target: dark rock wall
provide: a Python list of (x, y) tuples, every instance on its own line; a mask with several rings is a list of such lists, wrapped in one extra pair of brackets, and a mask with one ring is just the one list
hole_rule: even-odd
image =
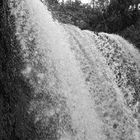
[[(10, 14), (11, 12), (9, 5), (12, 2), (8, 0), (2, 0), (0, 7), (1, 16), (0, 33), (1, 38), (0, 39), (0, 85), (1, 89), (0, 94), (0, 126), (0, 139), (3, 140), (20, 140), (33, 139), (35, 140), (35, 130), (33, 122), (33, 118), (27, 112), (27, 110), (29, 106), (30, 100), (32, 99), (32, 95), (31, 94), (32, 90), (30, 84), (25, 79), (21, 73), (21, 71), (24, 66), (24, 62), (22, 61), (22, 57), (20, 51), (20, 45), (17, 39), (15, 34), (16, 30), (15, 23), (16, 20), (14, 16)], [(16, 1), (14, 1), (15, 3), (15, 7), (16, 5)]]

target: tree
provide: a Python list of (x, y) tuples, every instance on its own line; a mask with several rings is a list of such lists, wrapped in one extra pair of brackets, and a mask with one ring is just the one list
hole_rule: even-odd
[(129, 6), (133, 4), (133, 1), (131, 0), (111, 0), (106, 12), (105, 14), (104, 12), (104, 15), (107, 20), (106, 23), (107, 21), (109, 31), (107, 32), (117, 32), (121, 31), (130, 26), (135, 24), (139, 18), (139, 14), (138, 10), (135, 9), (131, 11), (129, 10)]
[(109, 0), (92, 0), (91, 3), (94, 9), (99, 9), (97, 10), (104, 11), (105, 10), (109, 3)]

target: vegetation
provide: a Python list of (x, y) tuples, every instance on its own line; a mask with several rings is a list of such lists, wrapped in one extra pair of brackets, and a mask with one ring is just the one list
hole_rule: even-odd
[(66, 23), (75, 25), (81, 28), (82, 29), (86, 29), (97, 32), (101, 32), (101, 31), (109, 33), (114, 33), (118, 34), (122, 36), (131, 42), (135, 45), (140, 49), (140, 0), (109, 0), (98, 0), (99, 1), (92, 0), (92, 4), (88, 5), (89, 4), (82, 4), (80, 0), (75, 0), (75, 2), (69, 0), (66, 2), (61, 2), (60, 4), (59, 0), (45, 0), (49, 3), (49, 7), (53, 12), (54, 17), (58, 17), (56, 18), (63, 23)]

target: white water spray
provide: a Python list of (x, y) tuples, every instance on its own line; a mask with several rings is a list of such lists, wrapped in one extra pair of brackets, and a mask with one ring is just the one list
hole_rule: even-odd
[[(37, 43), (36, 48), (40, 51), (43, 56), (44, 62), (49, 72), (51, 68), (53, 70), (49, 74), (46, 72), (49, 77), (49, 85), (52, 81), (52, 84), (47, 89), (53, 88), (60, 96), (65, 97), (71, 118), (72, 122), (72, 126), (76, 134), (73, 136), (67, 132), (63, 132), (61, 139), (68, 140), (102, 140), (103, 138), (101, 130), (101, 123), (98, 119), (94, 109), (94, 103), (91, 98), (91, 96), (85, 83), (83, 75), (80, 69), (79, 62), (77, 62), (75, 57), (65, 36), (66, 34), (62, 26), (58, 23), (53, 21), (50, 13), (44, 5), (38, 0), (28, 0), (24, 3), (28, 6), (29, 18), (31, 24), (32, 22), (37, 33), (36, 40)], [(27, 68), (23, 71), (29, 75), (32, 71), (32, 65), (29, 69), (28, 65)], [(56, 73), (57, 80), (54, 79), (54, 73)], [(60, 86), (57, 90), (56, 84)], [(49, 61), (54, 64), (49, 64)], [(38, 118), (35, 122), (39, 121)]]

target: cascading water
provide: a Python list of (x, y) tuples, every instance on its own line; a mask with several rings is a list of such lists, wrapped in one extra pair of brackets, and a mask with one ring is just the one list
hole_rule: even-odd
[(116, 35), (111, 35), (104, 33), (95, 34), (89, 31), (82, 31), (78, 28), (74, 26), (61, 24), (54, 20), (44, 4), (38, 0), (20, 0), (22, 1), (13, 0), (7, 1), (3, 1), (2, 12), (4, 18), (2, 24), (3, 25), (1, 45), (0, 75), (1, 85), (3, 89), (0, 101), (1, 110), (0, 114), (1, 118), (0, 123), (0, 139), (7, 140), (11, 139), (16, 140), (20, 139), (23, 140), (139, 140), (140, 136), (139, 132), (140, 118), (139, 112), (140, 108), (140, 60), (140, 54), (134, 47), (122, 38)]

